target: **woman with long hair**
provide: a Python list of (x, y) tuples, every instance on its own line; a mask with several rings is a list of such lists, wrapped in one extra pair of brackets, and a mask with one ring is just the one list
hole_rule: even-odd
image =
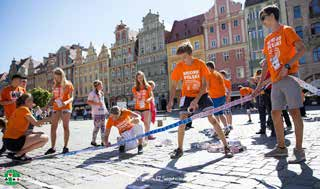
[[(151, 102), (153, 99), (153, 94), (151, 86), (149, 85), (143, 72), (142, 71), (138, 71), (135, 78), (135, 85), (132, 89), (133, 95), (134, 93), (135, 103), (135, 110), (138, 114), (142, 116), (145, 128), (145, 132), (146, 132), (150, 131), (150, 127), (151, 111), (150, 113), (151, 107)], [(156, 139), (152, 136), (150, 136), (145, 138), (150, 140)]]
[(53, 104), (52, 124), (51, 129), (51, 147), (45, 154), (45, 155), (55, 153), (56, 151), (55, 147), (56, 141), (56, 133), (59, 121), (61, 119), (63, 124), (64, 134), (64, 147), (62, 153), (68, 153), (69, 151), (68, 147), (69, 135), (69, 123), (71, 115), (72, 110), (73, 94), (74, 88), (71, 82), (67, 80), (64, 72), (61, 68), (57, 68), (53, 70), (54, 76), (53, 96), (49, 104)]
[(101, 146), (104, 146), (105, 138), (105, 124), (106, 126), (105, 119), (106, 115), (108, 112), (105, 104), (102, 81), (96, 80), (93, 82), (94, 90), (89, 93), (87, 103), (88, 104), (92, 107), (92, 114), (94, 122), (94, 127), (92, 137), (91, 145), (96, 146), (98, 146), (96, 142), (97, 135), (100, 129), (101, 135)]
[(17, 108), (9, 119), (4, 133), (3, 140), (5, 148), (15, 153), (9, 153), (8, 156), (14, 160), (26, 162), (24, 161), (31, 161), (32, 159), (25, 154), (29, 152), (42, 147), (48, 142), (48, 136), (41, 132), (35, 133), (31, 133), (27, 134), (27, 131), (30, 124), (41, 127), (40, 126), (52, 119), (49, 117), (39, 121), (38, 122), (32, 114), (30, 110), (34, 105), (32, 96), (28, 92), (19, 97), (16, 102)]

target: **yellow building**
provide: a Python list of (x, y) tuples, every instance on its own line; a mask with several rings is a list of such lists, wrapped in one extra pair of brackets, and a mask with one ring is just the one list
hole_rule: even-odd
[[(172, 28), (171, 32), (167, 36), (166, 41), (166, 45), (168, 60), (168, 70), (169, 78), (171, 78), (171, 74), (176, 65), (180, 60), (176, 53), (179, 46), (183, 43), (188, 41), (192, 44), (193, 48), (193, 56), (202, 60), (205, 61), (205, 44), (202, 23), (203, 25), (204, 19), (204, 15), (203, 14), (196, 16), (179, 21), (175, 21)], [(179, 98), (181, 89), (181, 85), (179, 85), (177, 90), (176, 97)], [(171, 89), (171, 79), (169, 79), (169, 89)]]
[[(76, 52), (75, 64), (74, 73), (74, 77), (75, 99), (74, 106), (85, 106), (86, 104), (88, 94), (93, 90), (93, 81), (98, 79), (102, 81), (104, 86), (105, 98), (107, 98), (109, 84), (108, 81), (108, 70), (104, 69), (108, 66), (109, 61), (109, 57), (107, 48), (103, 44), (101, 51), (98, 56), (91, 42), (88, 50), (84, 49), (78, 48)], [(107, 99), (104, 101), (108, 102)]]

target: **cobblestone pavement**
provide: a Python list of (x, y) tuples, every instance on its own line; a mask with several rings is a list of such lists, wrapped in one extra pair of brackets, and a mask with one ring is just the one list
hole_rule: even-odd
[[(286, 159), (263, 158), (263, 154), (275, 146), (275, 138), (256, 135), (255, 132), (259, 130), (258, 115), (254, 114), (253, 119), (254, 124), (246, 125), (247, 115), (234, 115), (234, 129), (230, 135), (229, 139), (238, 139), (248, 148), (244, 152), (235, 154), (234, 158), (228, 159), (224, 158), (222, 153), (209, 153), (204, 150), (192, 149), (190, 143), (208, 141), (212, 140), (200, 132), (210, 127), (206, 119), (195, 120), (193, 124), (195, 128), (186, 132), (185, 139), (185, 155), (178, 160), (171, 160), (168, 155), (176, 146), (177, 128), (156, 135), (157, 140), (149, 142), (142, 155), (136, 155), (136, 150), (129, 151), (126, 155), (119, 157), (117, 149), (113, 148), (87, 152), (60, 158), (54, 157), (35, 160), (30, 163), (21, 165), (12, 162), (5, 157), (0, 157), (1, 188), (11, 188), (5, 185), (3, 176), (6, 170), (15, 169), (21, 173), (21, 182), (13, 188), (116, 188), (225, 188), (243, 188), (247, 189), (254, 188), (286, 188), (291, 189), (320, 188), (320, 122), (313, 119), (305, 122), (304, 145), (306, 149), (307, 161), (299, 165), (288, 165)], [(71, 125), (70, 150), (77, 150), (87, 148), (90, 143), (93, 124), (92, 121), (72, 121)], [(294, 133), (290, 132), (286, 137), (286, 143), (289, 147), (290, 154), (295, 142)], [(61, 151), (63, 139), (62, 127), (59, 127), (57, 143), (57, 150)], [(155, 144), (167, 139), (173, 140), (173, 145), (159, 147)], [(43, 149), (37, 150), (29, 155), (33, 156), (43, 154), (49, 147), (48, 143)], [(177, 118), (167, 117), (164, 121), (164, 125), (175, 122)], [(320, 110), (308, 112), (310, 117), (319, 117)], [(49, 134), (50, 126), (46, 125), (38, 130)], [(117, 131), (113, 128), (111, 139), (114, 143), (117, 136)]]

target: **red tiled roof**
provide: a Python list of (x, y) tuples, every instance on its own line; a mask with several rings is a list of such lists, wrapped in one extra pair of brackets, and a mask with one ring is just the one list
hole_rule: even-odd
[(204, 14), (201, 14), (196, 16), (179, 21), (174, 21), (174, 23), (173, 25), (170, 33), (171, 33), (167, 41), (167, 43), (169, 43), (185, 39), (198, 35), (203, 34), (203, 29), (202, 25), (205, 19)]

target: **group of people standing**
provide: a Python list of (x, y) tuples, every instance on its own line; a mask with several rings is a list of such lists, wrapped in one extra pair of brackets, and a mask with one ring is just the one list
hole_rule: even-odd
[[(257, 73), (254, 79), (256, 86), (255, 90), (239, 86), (241, 97), (249, 96), (258, 97), (261, 125), (261, 129), (258, 133), (265, 134), (265, 113), (271, 114), (269, 121), (274, 125), (272, 135), (276, 136), (278, 145), (271, 151), (265, 154), (265, 157), (280, 157), (288, 155), (288, 150), (284, 142), (284, 132), (282, 115), (287, 107), (295, 125), (296, 143), (290, 163), (298, 163), (305, 160), (305, 154), (302, 147), (303, 133), (303, 124), (299, 108), (303, 106), (300, 86), (292, 77), (297, 76), (299, 65), (298, 60), (303, 56), (305, 49), (304, 44), (292, 27), (279, 24), (279, 17), (280, 13), (278, 7), (271, 5), (262, 9), (259, 14), (261, 20), (264, 26), (273, 31), (266, 37), (263, 52), (266, 58), (261, 63), (262, 70)], [(59, 120), (62, 120), (64, 132), (64, 145), (62, 153), (69, 152), (68, 146), (69, 136), (69, 123), (72, 110), (73, 92), (73, 87), (71, 82), (67, 80), (62, 69), (56, 67), (54, 74), (53, 96), (48, 105), (53, 107), (52, 116), (39, 121), (34, 118), (30, 110), (33, 106), (32, 96), (25, 91), (25, 87), (20, 87), (23, 77), (15, 75), (12, 79), (11, 85), (2, 90), (1, 97), (1, 102), (5, 110), (5, 115), (8, 120), (3, 136), (4, 147), (13, 152), (10, 157), (19, 160), (30, 160), (26, 153), (34, 149), (42, 147), (48, 140), (48, 136), (40, 132), (26, 132), (30, 125), (41, 126), (44, 122), (51, 121), (51, 147), (45, 154), (55, 153), (56, 133)], [(231, 101), (231, 82), (226, 79), (226, 72), (216, 70), (215, 63), (211, 61), (206, 63), (192, 56), (193, 46), (187, 42), (178, 47), (177, 54), (181, 60), (174, 69), (171, 75), (172, 84), (166, 111), (171, 112), (179, 82), (182, 82), (182, 86), (180, 102), (180, 120), (185, 119), (198, 112), (213, 109)], [(135, 84), (132, 90), (135, 101), (134, 111), (114, 106), (108, 112), (104, 100), (103, 85), (101, 81), (97, 80), (93, 82), (93, 91), (89, 93), (87, 102), (92, 108), (94, 128), (92, 134), (91, 145), (98, 146), (96, 139), (99, 130), (101, 134), (101, 145), (110, 147), (109, 136), (112, 127), (116, 127), (120, 135), (117, 141), (123, 141), (150, 131), (151, 122), (155, 121), (156, 111), (153, 91), (156, 83), (147, 80), (143, 72), (138, 71), (135, 78)], [(232, 129), (232, 121), (231, 110), (230, 109), (207, 116), (209, 122), (224, 145), (224, 152), (226, 157), (231, 158), (233, 154), (227, 142), (226, 137)], [(143, 153), (143, 148), (149, 140), (155, 139), (153, 135), (123, 144), (119, 148), (120, 153), (138, 147), (138, 154)], [(172, 159), (180, 158), (183, 154), (183, 145), (186, 125), (180, 125), (178, 129), (178, 148), (173, 151), (171, 155)], [(246, 103), (245, 107), (249, 110), (253, 107), (251, 103)], [(250, 110), (248, 111), (249, 122), (251, 122)], [(106, 115), (110, 116), (106, 124)]]

